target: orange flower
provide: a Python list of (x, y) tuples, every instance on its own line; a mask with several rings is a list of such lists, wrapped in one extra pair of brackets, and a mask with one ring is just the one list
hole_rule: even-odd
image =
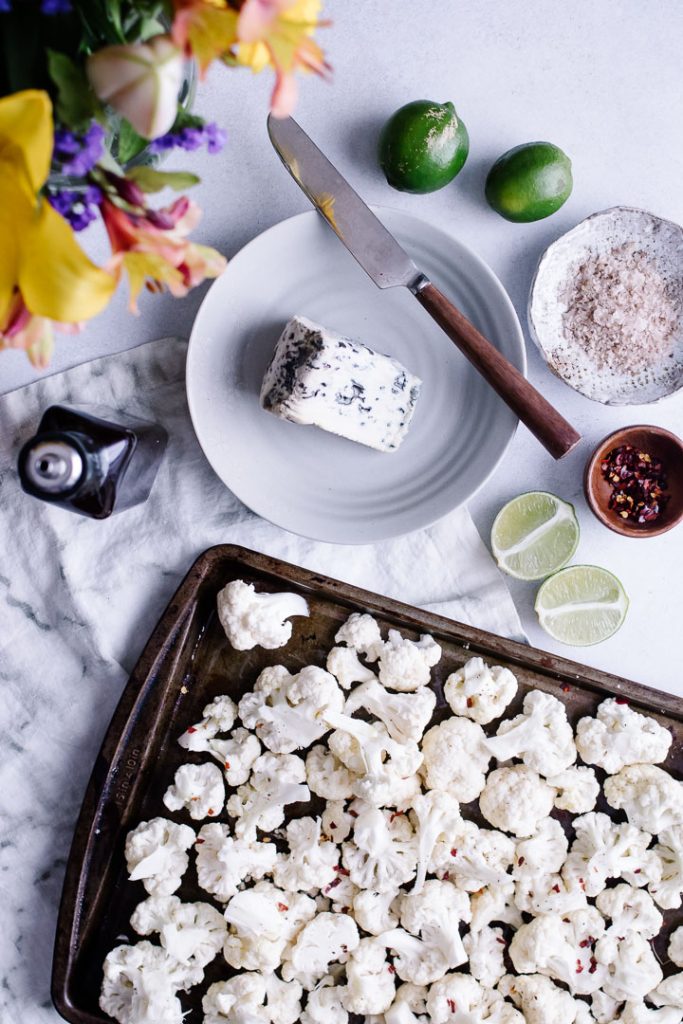
[(137, 313), (137, 298), (144, 284), (151, 291), (161, 291), (165, 285), (174, 296), (181, 297), (206, 278), (219, 276), (225, 266), (225, 258), (215, 250), (189, 241), (186, 237), (199, 220), (202, 211), (186, 197), (181, 197), (168, 208), (137, 214), (127, 213), (105, 198), (101, 210), (114, 255), (109, 268), (116, 272), (127, 271), (130, 287), (130, 309)]

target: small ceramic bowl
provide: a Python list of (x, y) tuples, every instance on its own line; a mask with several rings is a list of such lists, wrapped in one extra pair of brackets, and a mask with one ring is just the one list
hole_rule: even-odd
[[(635, 425), (618, 430), (604, 438), (595, 449), (587, 463), (584, 478), (584, 490), (588, 505), (597, 518), (607, 527), (622, 536), (640, 538), (656, 536), (665, 533), (683, 520), (683, 441), (674, 434), (660, 427), (645, 425)], [(667, 476), (669, 500), (661, 514), (656, 520), (643, 524), (620, 518), (607, 506), (613, 488), (602, 475), (601, 462), (614, 449), (623, 445), (630, 445), (660, 459)]]

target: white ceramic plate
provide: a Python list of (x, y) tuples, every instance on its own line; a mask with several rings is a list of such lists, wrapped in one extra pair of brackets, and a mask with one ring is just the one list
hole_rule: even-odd
[[(258, 236), (234, 257), (206, 295), (191, 333), (187, 366), (188, 402), (195, 430), (207, 458), (220, 478), (252, 510), (281, 527), (310, 538), (337, 543), (367, 543), (424, 528), (470, 498), (497, 467), (515, 431), (517, 419), (479, 376), (406, 289), (378, 290), (314, 210), (284, 221)], [(301, 314), (397, 358), (424, 381), (408, 437), (396, 453), (381, 453), (315, 428), (282, 421), (259, 408), (260, 383), (283, 327), (292, 314)], [(396, 211), (377, 210), (382, 220), (421, 267), (522, 372), (525, 368), (524, 343), (519, 323), (509, 298), (491, 270), (467, 248), (445, 232), (417, 218)]]

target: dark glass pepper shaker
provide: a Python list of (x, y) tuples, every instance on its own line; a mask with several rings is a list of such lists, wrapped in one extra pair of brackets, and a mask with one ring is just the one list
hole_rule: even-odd
[(42, 416), (37, 432), (21, 449), (18, 460), (18, 469), (21, 485), (26, 493), (55, 505), (91, 518), (102, 519), (146, 501), (152, 487), (169, 437), (163, 427), (111, 410), (97, 407), (56, 405), (48, 408)]

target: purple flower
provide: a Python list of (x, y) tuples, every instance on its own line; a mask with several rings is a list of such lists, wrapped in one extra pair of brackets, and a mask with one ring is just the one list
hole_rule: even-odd
[(208, 153), (213, 154), (220, 152), (223, 148), (227, 140), (227, 134), (214, 123), (204, 125), (183, 127), (178, 131), (168, 133), (154, 140), (149, 147), (150, 151), (158, 153), (165, 152), (177, 147), (187, 151), (195, 151), (205, 144)]
[(65, 174), (80, 177), (85, 176), (94, 166), (102, 156), (105, 131), (97, 122), (93, 122), (84, 134), (79, 134), (67, 129), (56, 129), (54, 135), (53, 162), (60, 166), (60, 170)]
[(90, 184), (85, 190), (59, 190), (48, 194), (48, 200), (56, 211), (67, 220), (75, 231), (80, 231), (86, 228), (98, 215), (98, 208), (104, 196), (100, 188)]
[(70, 0), (42, 0), (41, 7), (42, 14), (48, 15), (69, 14), (72, 10), (72, 5)]

